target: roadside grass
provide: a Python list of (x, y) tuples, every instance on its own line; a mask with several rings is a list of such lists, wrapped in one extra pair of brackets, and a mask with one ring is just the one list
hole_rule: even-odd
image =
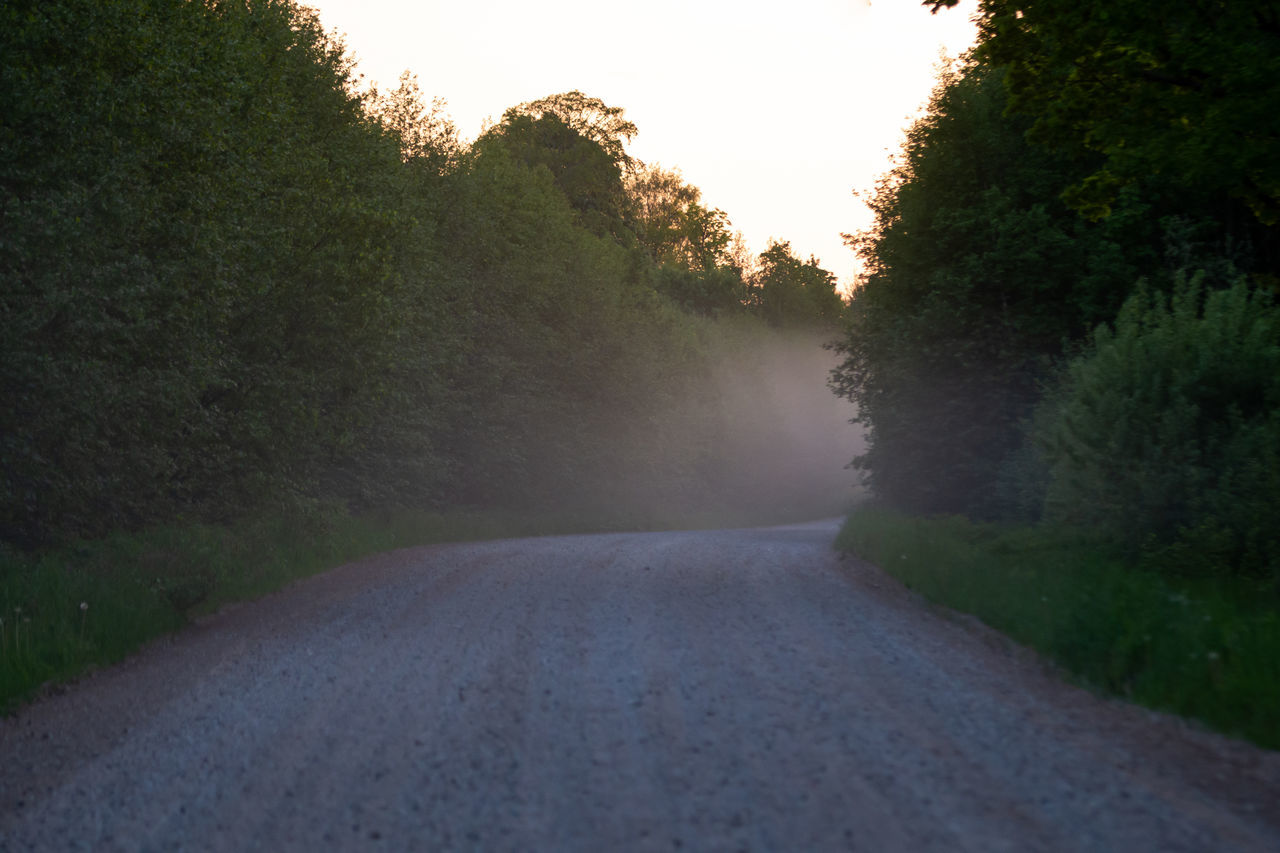
[(1150, 707), (1197, 719), (1210, 727), (1273, 749), (1280, 748), (1280, 592), (1248, 579), (1171, 577), (1131, 565), (1078, 531), (976, 524), (959, 517), (915, 518), (870, 505), (857, 508), (843, 525), (835, 545), (878, 565), (933, 602), (968, 613), (1055, 661), (1080, 682)]
[(231, 602), (257, 598), (293, 581), (368, 555), (411, 546), (460, 541), (560, 534), (740, 526), (807, 520), (812, 514), (744, 512), (726, 508), (689, 512), (611, 512), (602, 508), (593, 512), (410, 511), (386, 512), (356, 517), (333, 507), (313, 505), (227, 526), (192, 524), (168, 526), (75, 544), (39, 554), (27, 554), (0, 547), (0, 714), (9, 712), (43, 688), (57, 686), (91, 669), (120, 661), (148, 641), (181, 628), (192, 619)]
[(224, 527), (197, 524), (163, 527), (69, 546), (37, 555), (0, 551), (0, 710), (7, 711), (42, 685), (67, 680), (92, 667), (117, 662), (149, 640), (182, 627), (191, 618), (233, 600), (259, 596), (302, 576), (395, 544), (392, 534), (357, 519), (315, 509)]

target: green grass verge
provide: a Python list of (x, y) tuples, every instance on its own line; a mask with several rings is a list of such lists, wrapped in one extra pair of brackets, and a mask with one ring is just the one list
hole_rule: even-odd
[(915, 518), (868, 505), (851, 513), (835, 544), (878, 565), (930, 600), (967, 613), (1052, 659), (1081, 682), (1150, 707), (1197, 719), (1218, 731), (1246, 738), (1268, 748), (1280, 748), (1280, 596), (1271, 588), (1236, 578), (1194, 579), (1169, 577), (1129, 565), (1106, 549), (1074, 532), (977, 524), (959, 517)]
[(117, 662), (150, 640), (180, 628), (192, 619), (230, 602), (256, 598), (297, 579), (373, 553), (431, 543), (567, 533), (737, 526), (802, 520), (782, 514), (746, 513), (725, 509), (691, 513), (640, 514), (549, 512), (404, 512), (355, 517), (331, 508), (313, 506), (227, 527), (193, 524), (165, 527), (82, 543), (37, 555), (0, 550), (0, 713), (9, 712), (45, 685), (66, 682), (91, 668)]

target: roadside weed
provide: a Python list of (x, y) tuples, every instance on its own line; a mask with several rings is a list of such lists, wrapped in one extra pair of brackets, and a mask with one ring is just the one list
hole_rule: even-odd
[(869, 505), (850, 514), (837, 539), (837, 546), (875, 563), (929, 600), (975, 615), (990, 626), (1046, 655), (1083, 683), (1151, 707), (1193, 717), (1221, 731), (1241, 736), (1271, 748), (1280, 748), (1280, 600), (1275, 589), (1237, 578), (1180, 578), (1132, 565), (1079, 530), (975, 524), (961, 517), (915, 518)]

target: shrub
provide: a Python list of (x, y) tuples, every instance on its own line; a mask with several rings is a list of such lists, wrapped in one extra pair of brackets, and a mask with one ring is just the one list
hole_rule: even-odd
[(1099, 327), (1091, 348), (1069, 365), (1062, 387), (1043, 404), (1036, 436), (1049, 467), (1045, 519), (1092, 526), (1170, 570), (1225, 571), (1280, 577), (1280, 530), (1274, 524), (1275, 505), (1280, 494), (1280, 310), (1270, 295), (1239, 280), (1228, 288), (1205, 293), (1202, 274), (1178, 281), (1171, 296), (1152, 295), (1142, 288), (1125, 303), (1112, 328)]

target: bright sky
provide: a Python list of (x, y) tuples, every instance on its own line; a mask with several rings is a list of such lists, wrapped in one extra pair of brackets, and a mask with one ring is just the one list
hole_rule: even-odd
[(643, 161), (681, 170), (686, 180), (702, 190), (705, 204), (723, 209), (757, 254), (771, 238), (788, 240), (801, 257), (815, 256), (847, 286), (855, 276), (858, 262), (839, 235), (869, 226), (870, 213), (852, 194), (871, 189), (902, 141), (902, 131), (930, 94), (941, 52), (954, 56), (973, 44), (975, 0), (963, 0), (958, 8), (932, 15), (915, 0), (650, 0), (639, 5), (594, 0), (486, 0), (474, 3), (395, 0), (302, 0), (317, 10), (325, 27), (343, 34), (360, 73), (383, 89), (393, 88), (404, 69), (416, 74), (426, 97), (442, 96), (464, 139), (475, 139), (487, 119), (496, 121), (507, 107), (574, 88), (624, 110), (640, 131), (628, 150)]

